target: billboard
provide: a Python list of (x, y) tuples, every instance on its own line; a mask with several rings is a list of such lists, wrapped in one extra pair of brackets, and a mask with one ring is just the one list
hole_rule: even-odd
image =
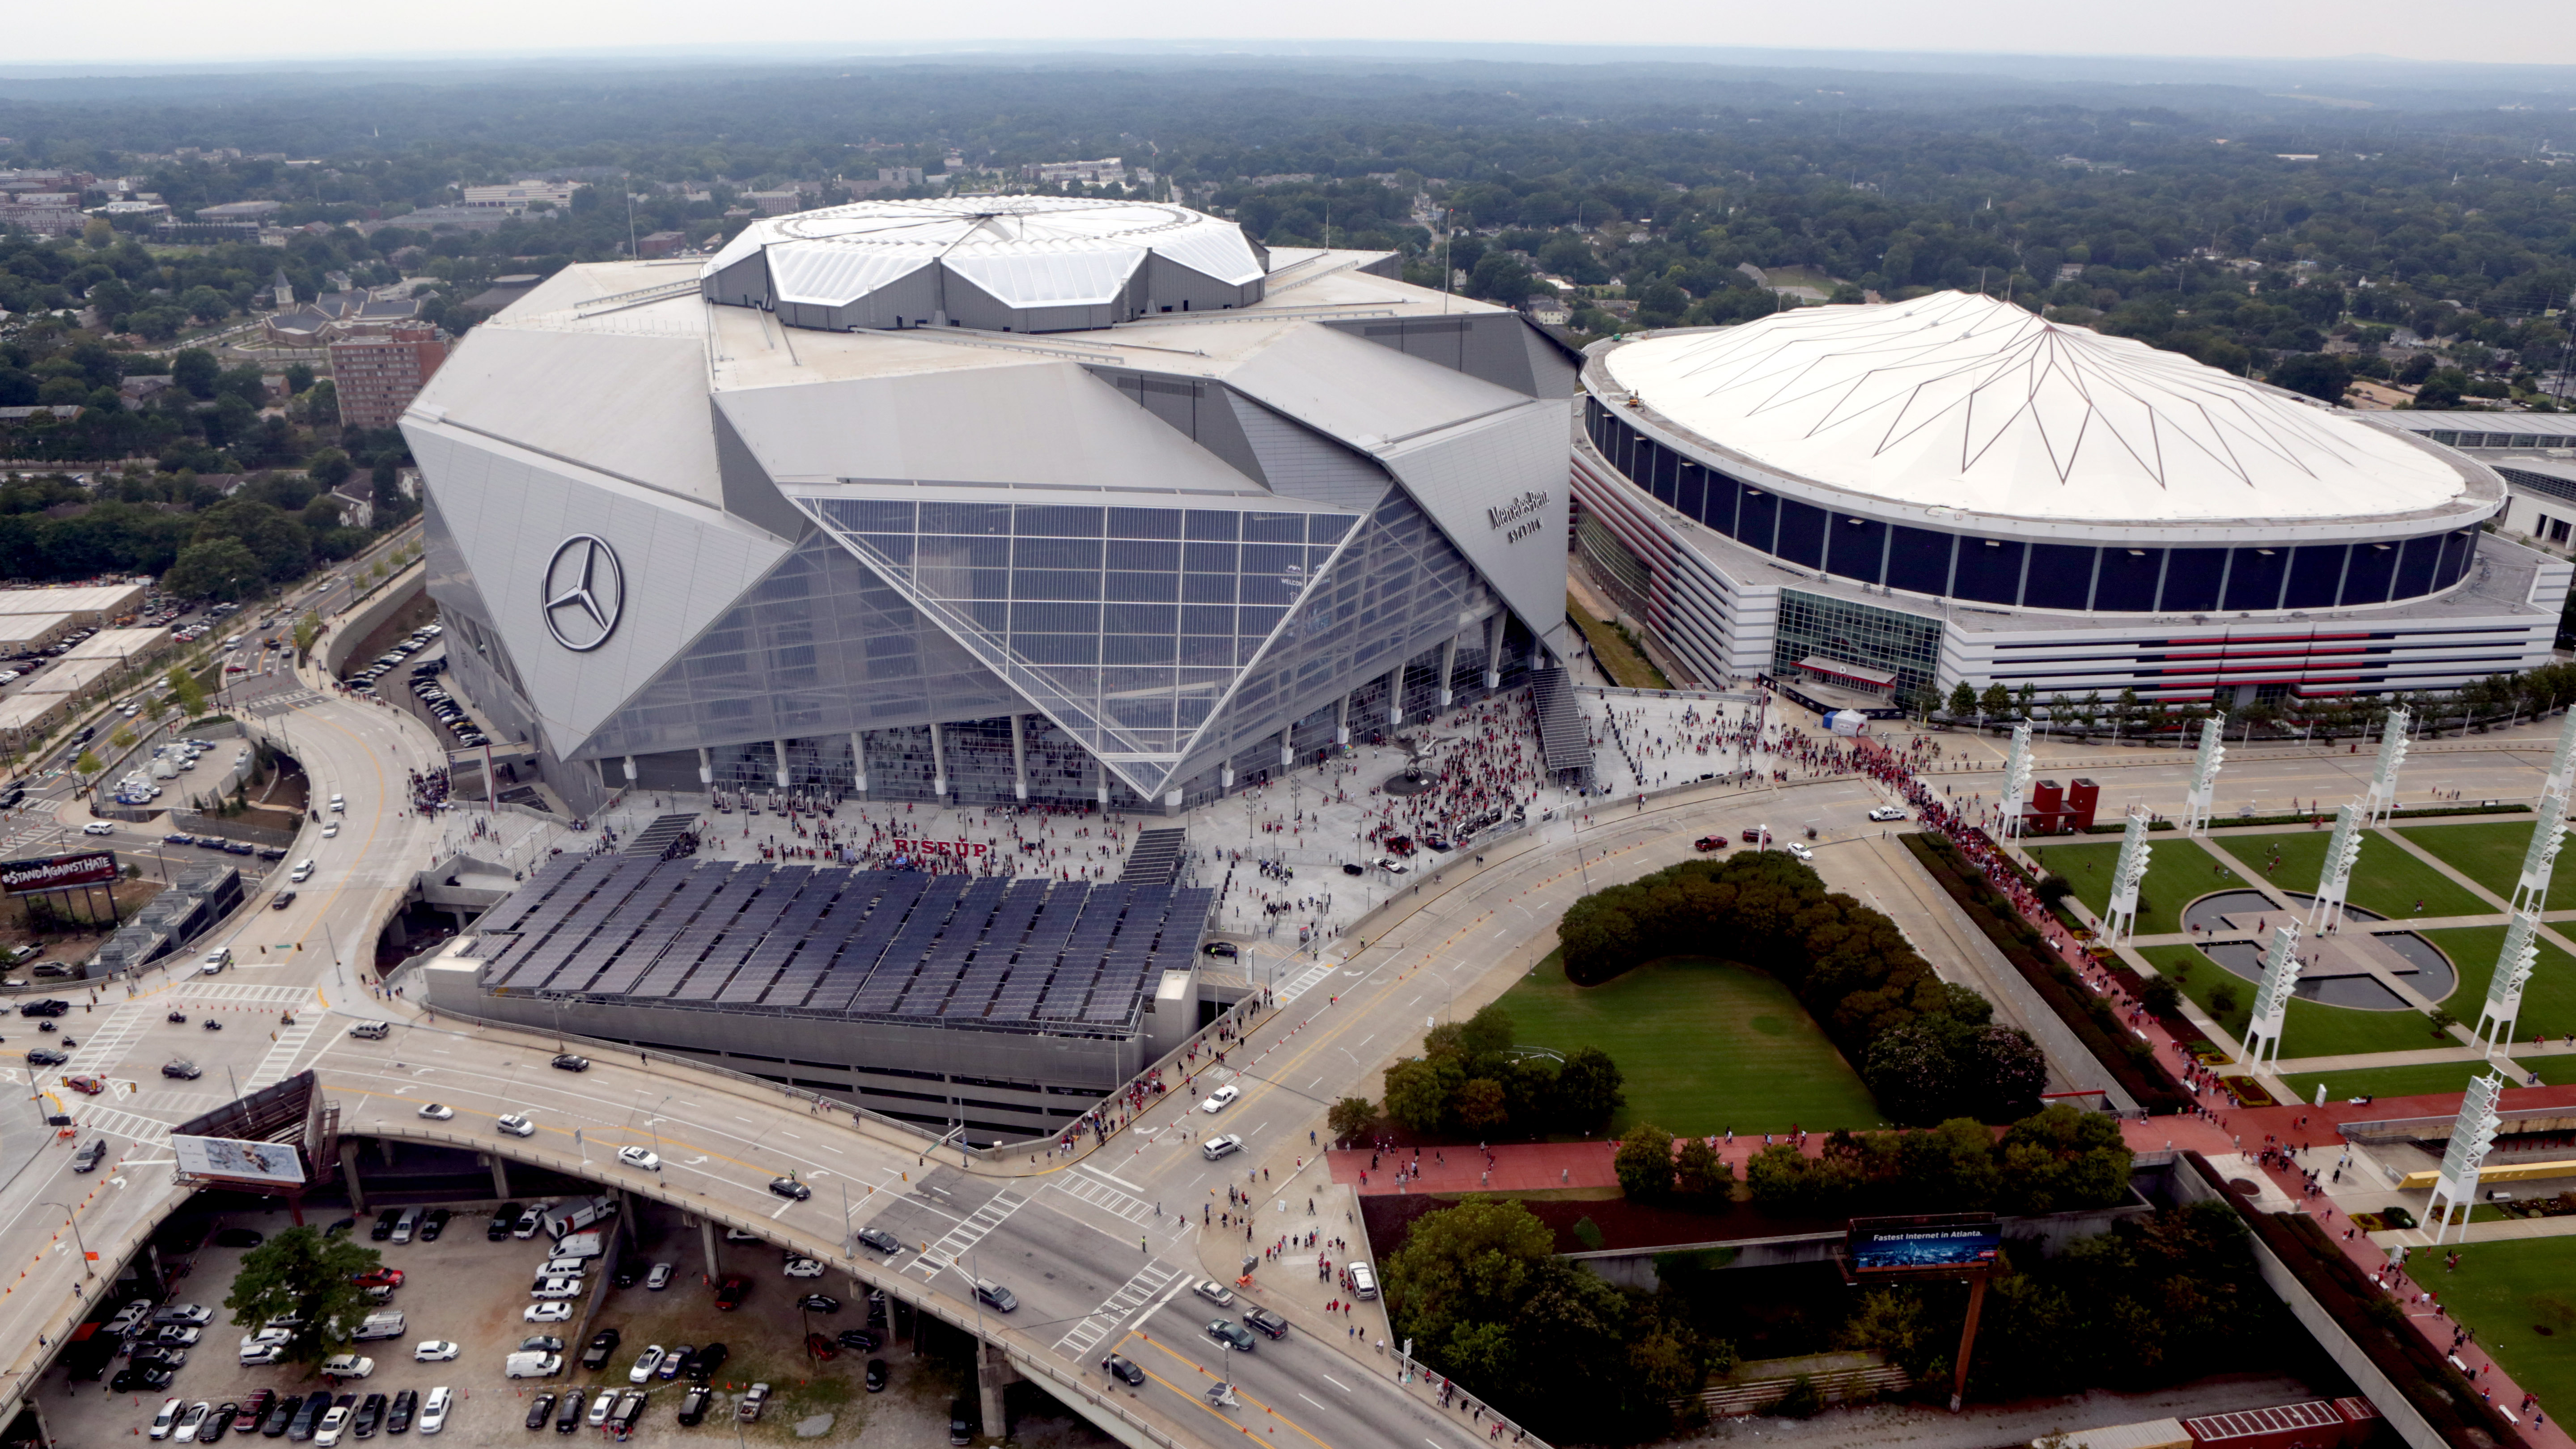
[(10, 892), (37, 891), (109, 884), (118, 878), (119, 871), (114, 854), (105, 850), (43, 859), (0, 863), (0, 889)]
[(290, 1144), (174, 1134), (170, 1139), (180, 1173), (191, 1176), (267, 1183), (300, 1188), (307, 1180), (297, 1147)]
[(1992, 1267), (1998, 1259), (2001, 1237), (1999, 1222), (1989, 1220), (1922, 1223), (1856, 1221), (1850, 1230), (1848, 1248), (1852, 1270), (1858, 1275), (1972, 1271)]

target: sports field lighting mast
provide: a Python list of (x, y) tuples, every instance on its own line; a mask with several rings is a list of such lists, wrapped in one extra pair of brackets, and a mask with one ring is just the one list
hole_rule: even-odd
[(2001, 803), (2004, 813), (2000, 835), (2007, 839), (2019, 838), (2023, 807), (2028, 797), (2034, 769), (2031, 757), (2031, 723), (2026, 719), (2014, 726), (2003, 785)]
[(2548, 773), (2542, 782), (2541, 793), (2544, 798), (2550, 796), (2566, 797), (2576, 792), (2576, 708), (2568, 712)]
[(2260, 1067), (2277, 1061), (2288, 1006), (2298, 981), (2302, 965), (2297, 949), (2301, 929), (2294, 918), (2275, 927), (2246, 1035), (2246, 1045), (2251, 1064)]
[(2153, 846), (2148, 839), (2149, 815), (2142, 805), (2132, 804), (2128, 809), (2122, 842), (2112, 879), (2108, 907), (2104, 917), (2104, 936), (2106, 944), (2117, 946), (2133, 936), (2141, 883), (2148, 869)]
[(2555, 859), (2562, 848), (2567, 830), (2566, 813), (2569, 801), (2562, 795), (2546, 795), (2540, 801), (2532, 835), (2522, 864), (2512, 902), (2514, 911), (2537, 914), (2542, 911), (2550, 889)]
[[(2456, 1211), (2464, 1229), (2480, 1178), (2480, 1171), (2500, 1124), (2497, 1106), (2505, 1082), (2500, 1073), (2490, 1072), (2487, 1076), (2475, 1078), (2468, 1084), (2427, 1208), (2427, 1217), (2434, 1217), (2434, 1246), (2442, 1244)], [(2437, 1217), (2433, 1212), (2434, 1204), (2442, 1205)]]
[(2376, 826), (2384, 822), (2395, 808), (2398, 776), (2408, 751), (2411, 714), (2405, 705), (2393, 705), (2387, 713), (2372, 783), (2366, 801), (2369, 825)]
[(2308, 922), (2311, 933), (2323, 934), (2334, 929), (2340, 922), (2346, 902), (2350, 878), (2362, 846), (2363, 833), (2359, 818), (2359, 807), (2347, 802), (2338, 808), (2335, 825), (2322, 862), (2319, 882)]
[(2534, 915), (2517, 912), (2512, 918), (2490, 985), (2475, 1034), (2489, 1056), (2510, 1045), (2524, 988), (2532, 976), (2537, 957), (2537, 920)]
[(2223, 725), (2216, 716), (2203, 720), (2186, 807), (2185, 835), (2205, 834), (2211, 818), (2215, 783), (2226, 752), (2222, 739)]

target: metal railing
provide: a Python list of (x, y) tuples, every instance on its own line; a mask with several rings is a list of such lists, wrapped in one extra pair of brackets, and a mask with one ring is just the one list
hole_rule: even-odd
[[(1546, 1441), (1459, 1388), (1459, 1407), (1468, 1411), (1468, 1424), (1501, 1423), (1509, 1443), (1537, 1445), (1541, 1449), (1552, 1449)], [(1399, 1387), (1409, 1387), (1417, 1383), (1429, 1385), (1447, 1382), (1454, 1383), (1398, 1349), (1388, 1349), (1386, 1355), (1396, 1363), (1395, 1382)], [(1436, 1392), (1432, 1395), (1434, 1407), (1439, 1407)]]

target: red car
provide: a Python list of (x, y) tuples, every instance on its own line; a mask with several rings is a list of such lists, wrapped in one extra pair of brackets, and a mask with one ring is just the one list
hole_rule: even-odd
[(1741, 839), (1746, 843), (1761, 843), (1766, 832), (1760, 827), (1745, 829), (1741, 834)]
[(732, 1311), (740, 1306), (747, 1296), (750, 1284), (747, 1278), (736, 1274), (724, 1278), (717, 1287), (715, 1298), (716, 1305), (720, 1311)]
[(805, 1345), (808, 1354), (818, 1361), (828, 1361), (837, 1357), (840, 1350), (831, 1339), (816, 1331), (807, 1335)]
[(404, 1269), (380, 1267), (354, 1276), (351, 1281), (360, 1287), (380, 1287), (401, 1288), (405, 1278)]
[(1695, 841), (1695, 849), (1704, 852), (1726, 849), (1730, 843), (1722, 836), (1705, 836)]

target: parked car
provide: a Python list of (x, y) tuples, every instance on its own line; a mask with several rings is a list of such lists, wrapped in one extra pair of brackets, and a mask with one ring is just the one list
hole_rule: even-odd
[(1211, 1115), (1220, 1113), (1240, 1097), (1241, 1089), (1232, 1083), (1218, 1088), (1200, 1104), (1200, 1110)]
[(351, 1435), (361, 1439), (372, 1437), (382, 1425), (387, 1405), (387, 1396), (379, 1392), (366, 1394), (361, 1400), (351, 1422)]
[(372, 1358), (351, 1354), (340, 1354), (324, 1360), (319, 1372), (328, 1377), (363, 1380), (371, 1375), (375, 1367), (375, 1362)]
[(1210, 1322), (1206, 1329), (1207, 1335), (1213, 1340), (1229, 1348), (1242, 1352), (1251, 1352), (1256, 1345), (1253, 1336), (1241, 1326), (1229, 1320), (1219, 1319)]
[(836, 1336), (836, 1342), (844, 1348), (862, 1352), (872, 1351), (880, 1346), (881, 1340), (875, 1332), (861, 1328), (841, 1330)]
[(713, 1375), (729, 1358), (729, 1347), (721, 1341), (700, 1348), (684, 1366), (684, 1372), (692, 1379), (702, 1383), (708, 1381)]
[(667, 1262), (657, 1262), (652, 1265), (644, 1279), (644, 1286), (650, 1291), (660, 1291), (669, 1287), (674, 1275), (674, 1264)]
[(720, 1311), (732, 1311), (738, 1308), (748, 1295), (749, 1280), (741, 1275), (729, 1275), (719, 1283), (714, 1297), (715, 1305)]
[(544, 1428), (551, 1417), (557, 1396), (551, 1393), (540, 1392), (534, 1398), (524, 1421), (526, 1429), (534, 1431)]
[(796, 1306), (803, 1311), (829, 1314), (838, 1312), (841, 1305), (840, 1300), (830, 1295), (818, 1293), (803, 1295), (796, 1300)]
[(1120, 1355), (1112, 1354), (1103, 1359), (1101, 1366), (1104, 1371), (1114, 1378), (1131, 1386), (1141, 1387), (1145, 1380), (1145, 1375), (1139, 1366)]
[(617, 1328), (603, 1329), (591, 1339), (584, 1349), (579, 1359), (580, 1367), (586, 1371), (597, 1371), (603, 1368), (620, 1343), (623, 1336)]
[(882, 1229), (872, 1227), (861, 1229), (857, 1235), (857, 1240), (863, 1245), (878, 1251), (891, 1254), (902, 1251), (903, 1244), (892, 1234)]
[(770, 1396), (771, 1386), (765, 1382), (755, 1382), (745, 1394), (737, 1405), (737, 1418), (740, 1423), (751, 1423), (757, 1421)]
[(683, 1396), (677, 1412), (677, 1420), (681, 1425), (694, 1427), (702, 1423), (709, 1403), (713, 1396), (713, 1390), (704, 1386), (696, 1386), (688, 1390)]
[(838, 1345), (821, 1333), (815, 1332), (806, 1334), (805, 1349), (809, 1356), (819, 1362), (828, 1362), (836, 1358), (840, 1351)]
[(426, 1435), (439, 1433), (443, 1428), (450, 1411), (451, 1399), (450, 1389), (445, 1386), (437, 1386), (429, 1390), (423, 1401), (419, 1425), (420, 1432)]
[(384, 1427), (388, 1433), (398, 1434), (410, 1431), (416, 1420), (420, 1396), (417, 1390), (403, 1389), (393, 1396)]
[(652, 1379), (664, 1356), (664, 1348), (659, 1345), (650, 1345), (641, 1351), (629, 1373), (629, 1382), (637, 1384), (646, 1383)]
[(864, 1378), (866, 1391), (870, 1393), (878, 1393), (884, 1390), (888, 1383), (889, 1373), (886, 1360), (873, 1358), (867, 1361)]

